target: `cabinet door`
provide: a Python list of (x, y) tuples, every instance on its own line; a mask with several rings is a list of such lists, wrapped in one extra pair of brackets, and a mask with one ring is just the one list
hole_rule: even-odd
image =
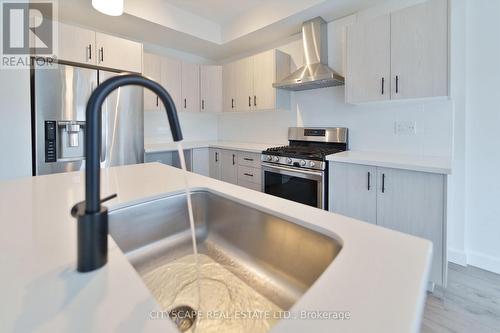
[(391, 56), (392, 82), (392, 99), (401, 99), (446, 96), (448, 95), (448, 13), (447, 0), (430, 0), (418, 5), (391, 14), (391, 44), (392, 52)]
[(445, 222), (445, 176), (436, 174), (384, 168), (378, 168), (377, 222), (378, 225), (433, 241), (433, 260), (431, 268), (430, 280), (442, 286), (444, 282), (446, 259), (444, 252), (446, 248), (444, 234)]
[(235, 80), (236, 90), (236, 111), (247, 111), (252, 110), (253, 100), (253, 57), (250, 57), (240, 60), (234, 64), (235, 74), (236, 82)]
[(161, 63), (161, 80), (162, 84), (169, 93), (174, 101), (175, 104), (178, 111), (182, 111), (181, 94), (182, 68), (181, 61), (173, 58), (163, 57)]
[(201, 175), (208, 176), (210, 175), (210, 171), (209, 160), (210, 156), (209, 149), (207, 148), (199, 148), (195, 149), (192, 149), (192, 170), (193, 172)]
[(237, 184), (238, 178), (238, 167), (237, 163), (238, 159), (237, 152), (233, 151), (225, 150), (221, 150), (221, 180), (234, 184)]
[(145, 163), (151, 163), (156, 162), (172, 166), (173, 164), (173, 157), (172, 152), (161, 152), (157, 153), (146, 153), (145, 156)]
[(212, 178), (221, 180), (221, 151), (220, 149), (216, 149), (210, 148), (209, 151), (209, 176)]
[(199, 65), (185, 62), (182, 62), (182, 87), (181, 110), (192, 112), (200, 112), (200, 70)]
[(201, 112), (222, 112), (222, 66), (200, 66), (200, 77), (201, 99)]
[[(144, 53), (143, 62), (143, 74), (149, 78), (161, 84), (161, 70), (162, 72), (161, 63), (161, 57), (153, 54)], [(148, 89), (144, 89), (144, 111), (157, 111), (161, 109), (159, 99), (156, 94), (155, 94)]]
[(230, 63), (223, 66), (223, 104), (224, 112), (231, 112), (236, 110), (236, 93), (237, 89), (236, 86), (237, 82), (236, 77), (236, 63)]
[(376, 187), (377, 173), (376, 167), (335, 162), (330, 164), (330, 181), (329, 210), (339, 214), (347, 216), (374, 224), (376, 224), (377, 212), (376, 203), (377, 205), (377, 189)]
[(142, 73), (142, 44), (121, 38), (116, 37), (100, 33), (96, 33), (96, 45), (97, 47), (96, 54), (98, 61), (98, 65), (109, 68), (133, 72)]
[(390, 83), (391, 63), (390, 52), (391, 48), (390, 37), (391, 28), (389, 15), (383, 15), (373, 20), (365, 22), (361, 22), (348, 27), (347, 48), (346, 102), (351, 103), (357, 103), (390, 100)]
[(95, 48), (96, 33), (93, 31), (61, 23), (59, 23), (59, 50), (58, 59), (79, 63), (82, 63), (95, 65), (97, 63), (95, 54), (96, 46)]
[(275, 80), (276, 73), (275, 56), (275, 50), (271, 50), (259, 54), (253, 57), (253, 87), (254, 93), (252, 103), (252, 108), (256, 110), (262, 110), (275, 109), (276, 103), (276, 90), (272, 86)]

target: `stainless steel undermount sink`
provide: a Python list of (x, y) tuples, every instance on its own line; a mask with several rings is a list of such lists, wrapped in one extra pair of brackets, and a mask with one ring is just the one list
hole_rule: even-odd
[[(341, 250), (341, 244), (333, 238), (239, 203), (206, 191), (197, 191), (192, 193), (193, 210), (199, 251), (227, 269), (250, 287), (284, 310), (288, 310), (312, 285), (334, 259)], [(110, 212), (109, 219), (110, 234), (136, 270), (142, 276), (161, 266), (192, 253), (191, 234), (185, 195), (175, 195), (119, 209)]]

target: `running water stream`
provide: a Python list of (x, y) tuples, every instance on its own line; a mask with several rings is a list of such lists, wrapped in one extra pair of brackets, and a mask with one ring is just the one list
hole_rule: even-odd
[[(199, 255), (197, 244), (191, 194), (183, 147), (179, 142), (177, 146), (181, 166), (183, 170), (189, 219), (193, 250), (193, 254), (185, 256), (156, 268), (143, 275), (143, 279), (163, 309), (170, 311), (171, 317), (181, 331), (207, 333), (227, 333), (232, 332), (265, 333), (280, 319), (274, 317), (261, 317), (259, 313), (280, 314), (283, 310), (250, 287), (225, 267), (204, 254)], [(172, 312), (194, 310), (196, 316), (193, 320), (188, 322), (172, 317)], [(243, 317), (235, 318), (234, 314), (254, 314)], [(212, 313), (212, 318), (208, 315)]]
[(192, 201), (190, 187), (188, 181), (188, 174), (183, 147), (181, 142), (178, 142), (177, 145), (178, 153), (181, 166), (183, 171), (187, 202), (187, 204), (189, 219), (191, 232), (192, 242), (194, 257), (194, 261), (196, 269), (197, 298), (196, 306), (196, 310), (200, 310), (201, 289), (200, 284), (200, 266), (198, 260), (198, 251), (196, 237), (196, 232), (192, 205)]

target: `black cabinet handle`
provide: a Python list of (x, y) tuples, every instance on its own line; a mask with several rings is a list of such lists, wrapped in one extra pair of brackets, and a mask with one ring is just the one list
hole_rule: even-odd
[(245, 161), (248, 161), (253, 162), (254, 160), (255, 159), (248, 158), (244, 158)]
[(251, 96), (249, 96), (249, 107), (251, 107)]
[(385, 174), (382, 174), (382, 193), (385, 193), (385, 178), (386, 178)]
[(369, 171), (367, 174), (367, 190), (370, 191), (371, 189), (371, 174)]
[(187, 100), (185, 97), (184, 102), (184, 107), (186, 110), (187, 106)]
[(246, 176), (253, 177), (254, 175), (253, 174), (245, 173), (243, 174)]
[(385, 91), (385, 78), (383, 77), (381, 81), (382, 88), (381, 89), (381, 94), (384, 95)]
[(399, 76), (396, 76), (396, 94), (400, 93), (399, 92)]
[(156, 100), (156, 105), (158, 108), (159, 104), (159, 98), (157, 95)]
[(232, 157), (232, 162), (234, 166), (235, 164), (235, 154), (233, 154)]
[(88, 55), (89, 60), (92, 60), (92, 44), (89, 44), (89, 48), (88, 46), (89, 52), (89, 57)]
[(254, 94), (254, 106), (257, 106), (257, 98)]
[(206, 101), (202, 100), (202, 110), (206, 109), (205, 108), (205, 102)]
[(218, 152), (216, 152), (215, 155), (215, 162), (218, 162), (219, 160), (218, 156)]
[(101, 58), (101, 62), (105, 61), (104, 60), (104, 49), (102, 46), (100, 49)]
[(231, 101), (231, 108), (234, 109), (234, 98), (232, 98)]

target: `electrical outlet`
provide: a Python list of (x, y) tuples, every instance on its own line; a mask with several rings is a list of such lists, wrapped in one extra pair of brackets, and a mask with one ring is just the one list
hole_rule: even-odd
[(417, 125), (415, 121), (396, 121), (395, 124), (395, 134), (398, 135), (416, 135), (417, 131)]

